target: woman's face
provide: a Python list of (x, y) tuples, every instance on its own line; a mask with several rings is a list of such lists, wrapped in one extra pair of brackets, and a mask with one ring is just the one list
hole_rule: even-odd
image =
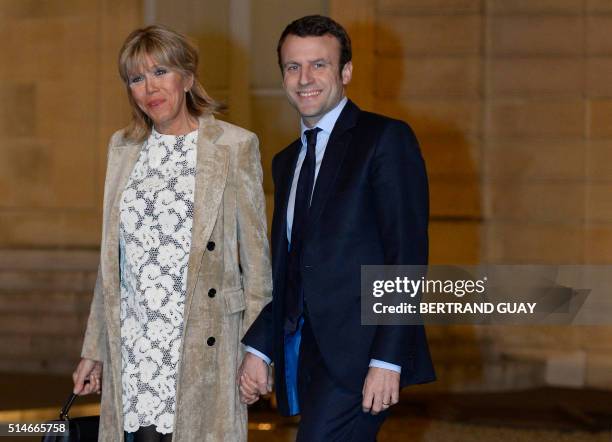
[(194, 129), (193, 120), (186, 107), (186, 93), (191, 87), (193, 83), (193, 76), (186, 76), (174, 69), (159, 64), (147, 55), (144, 65), (140, 67), (139, 71), (132, 73), (129, 77), (129, 87), (133, 98), (140, 109), (152, 120), (157, 131), (166, 134), (179, 135), (187, 133)]

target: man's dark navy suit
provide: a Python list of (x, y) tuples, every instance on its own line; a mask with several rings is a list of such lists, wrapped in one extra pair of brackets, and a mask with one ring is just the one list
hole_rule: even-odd
[[(306, 313), (324, 364), (334, 382), (351, 391), (361, 392), (371, 358), (402, 366), (400, 386), (434, 381), (435, 377), (423, 326), (361, 326), (360, 281), (360, 265), (424, 265), (428, 259), (428, 187), (425, 166), (415, 137), (408, 124), (379, 115), (362, 111), (349, 100), (338, 119), (329, 139), (315, 186), (303, 241), (300, 267)], [(244, 337), (243, 342), (269, 356), (275, 364), (275, 386), (279, 410), (284, 416), (289, 413), (284, 372), (284, 300), (288, 250), (286, 213), (290, 189), (301, 144), (298, 139), (274, 157), (272, 168), (275, 190), (272, 232), (273, 301), (266, 306)]]

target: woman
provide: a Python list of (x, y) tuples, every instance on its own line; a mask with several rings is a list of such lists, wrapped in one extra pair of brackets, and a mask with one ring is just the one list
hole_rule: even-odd
[(119, 68), (134, 115), (129, 127), (114, 134), (110, 141), (105, 189), (100, 266), (82, 351), (82, 359), (73, 375), (77, 395), (102, 391), (99, 441), (120, 441), (125, 431), (136, 441), (246, 441), (247, 418), (245, 405), (241, 405), (235, 379), (242, 353), (240, 337), (271, 297), (271, 281), (261, 166), (256, 135), (213, 117), (212, 113), (219, 108), (196, 79), (198, 52), (180, 35), (159, 25), (133, 31), (120, 50)]

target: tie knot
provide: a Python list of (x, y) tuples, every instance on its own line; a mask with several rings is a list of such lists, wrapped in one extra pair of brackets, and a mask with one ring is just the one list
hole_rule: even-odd
[(316, 127), (315, 128), (307, 130), (304, 133), (306, 138), (307, 146), (316, 146), (317, 133), (323, 129)]

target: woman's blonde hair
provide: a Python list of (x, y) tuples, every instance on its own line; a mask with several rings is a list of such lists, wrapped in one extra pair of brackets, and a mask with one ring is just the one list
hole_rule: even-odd
[(188, 111), (192, 116), (197, 117), (205, 113), (211, 113), (223, 110), (225, 106), (211, 98), (197, 79), (198, 51), (184, 36), (166, 27), (159, 25), (153, 25), (135, 30), (126, 39), (119, 53), (118, 66), (120, 75), (126, 86), (128, 99), (132, 109), (132, 120), (126, 129), (124, 135), (126, 139), (135, 142), (144, 141), (150, 133), (154, 122), (138, 107), (132, 96), (129, 79), (131, 75), (144, 66), (147, 57), (151, 58), (161, 65), (178, 71), (187, 76), (192, 75), (194, 80), (191, 88), (186, 94), (186, 104)]

